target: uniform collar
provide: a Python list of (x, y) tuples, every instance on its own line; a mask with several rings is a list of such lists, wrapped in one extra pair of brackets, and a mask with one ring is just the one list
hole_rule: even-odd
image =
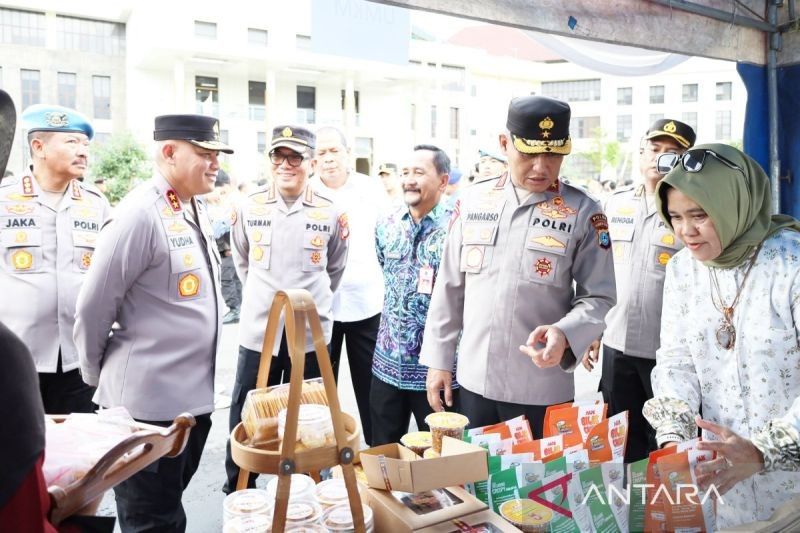
[[(494, 189), (504, 189), (506, 198), (514, 200), (512, 205), (520, 207), (531, 205), (535, 205), (548, 199), (547, 193), (557, 195), (559, 193), (550, 191), (550, 189), (544, 193), (533, 192), (524, 202), (520, 203), (512, 180), (509, 173), (502, 175), (499, 182), (495, 184)], [(559, 191), (561, 187), (559, 183), (559, 188), (554, 190)]]

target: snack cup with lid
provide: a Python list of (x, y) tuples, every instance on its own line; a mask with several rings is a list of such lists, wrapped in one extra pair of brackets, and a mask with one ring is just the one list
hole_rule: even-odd
[(438, 412), (428, 415), (425, 419), (426, 424), (430, 427), (432, 439), (432, 449), (440, 455), (442, 446), (442, 440), (444, 436), (447, 436), (461, 440), (463, 437), (464, 430), (469, 423), (469, 419), (465, 416), (458, 413), (450, 412)]

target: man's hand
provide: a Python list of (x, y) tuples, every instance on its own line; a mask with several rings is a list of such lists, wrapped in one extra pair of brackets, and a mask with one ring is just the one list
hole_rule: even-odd
[(426, 381), (427, 399), (432, 409), (437, 412), (446, 410), (441, 400), (441, 391), (444, 390), (444, 396), (445, 402), (448, 407), (452, 407), (452, 375), (450, 371), (429, 368), (427, 375)]
[(761, 453), (751, 441), (740, 436), (728, 428), (696, 417), (697, 426), (717, 436), (719, 440), (714, 441), (702, 440), (697, 445), (697, 449), (716, 452), (717, 458), (699, 464), (696, 468), (697, 479), (702, 489), (706, 489), (713, 484), (720, 494), (725, 494), (736, 484), (763, 470), (764, 466), (764, 459)]
[(586, 352), (583, 357), (582, 363), (586, 370), (590, 372), (592, 371), (599, 358), (601, 340), (597, 339), (590, 344)]
[(568, 345), (565, 334), (558, 327), (550, 325), (544, 325), (536, 328), (529, 336), (525, 345), (521, 345), (519, 348), (521, 352), (529, 356), (536, 365), (541, 368), (547, 368), (558, 366)]

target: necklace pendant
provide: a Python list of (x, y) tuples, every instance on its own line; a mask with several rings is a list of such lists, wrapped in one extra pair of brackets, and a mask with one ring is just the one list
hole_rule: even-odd
[(723, 320), (716, 331), (716, 337), (717, 343), (723, 350), (730, 350), (734, 347), (736, 339), (736, 331), (734, 327), (730, 322)]

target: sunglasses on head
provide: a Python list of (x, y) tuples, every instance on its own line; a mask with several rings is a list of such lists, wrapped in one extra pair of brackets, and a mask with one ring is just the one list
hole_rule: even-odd
[(729, 160), (711, 150), (705, 149), (689, 150), (680, 155), (675, 153), (669, 152), (659, 155), (656, 161), (656, 166), (658, 173), (664, 175), (671, 171), (680, 162), (681, 166), (686, 172), (693, 173), (700, 172), (704, 167), (707, 156), (711, 156), (731, 169), (738, 170), (744, 173), (743, 169)]

